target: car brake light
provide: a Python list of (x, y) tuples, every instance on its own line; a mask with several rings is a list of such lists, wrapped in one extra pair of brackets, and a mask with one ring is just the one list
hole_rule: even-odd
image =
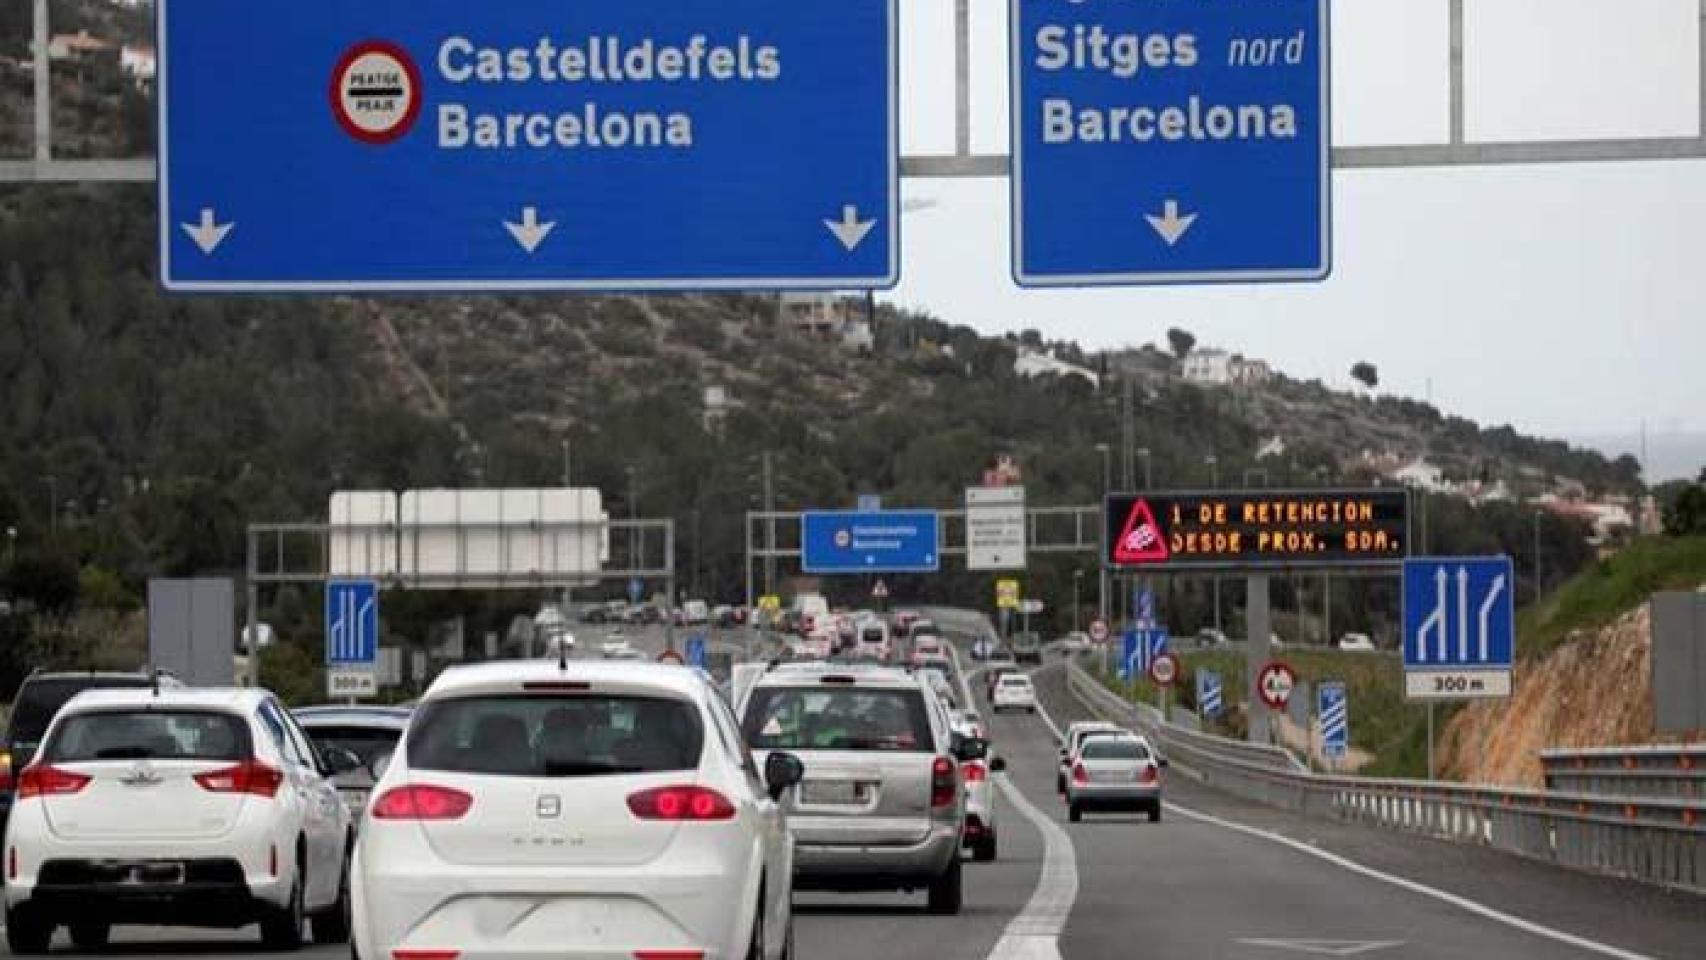
[(956, 767), (953, 761), (946, 757), (938, 757), (933, 761), (931, 804), (932, 808), (937, 808), (952, 805), (957, 798), (959, 785)]
[(700, 950), (682, 949), (662, 949), (658, 950), (636, 950), (633, 955), (636, 960), (703, 960), (704, 952)]
[(382, 820), (445, 821), (459, 819), (467, 814), (472, 805), (472, 797), (462, 791), (430, 785), (412, 784), (393, 788), (382, 795), (370, 806), (373, 819)]
[(279, 770), (255, 760), (250, 760), (237, 765), (196, 775), (192, 778), (206, 791), (216, 793), (247, 794), (268, 798), (274, 797), (282, 783), (283, 775)]
[(856, 685), (857, 681), (855, 677), (847, 675), (827, 675), (820, 678), (820, 683), (828, 685)]
[(523, 683), (523, 691), (529, 693), (545, 693), (586, 692), (591, 690), (591, 683), (583, 681), (538, 681)]
[(17, 797), (21, 800), (36, 797), (69, 795), (78, 793), (91, 782), (91, 777), (50, 766), (37, 764), (24, 769), (19, 778)]
[(0, 751), (0, 792), (12, 791), (15, 787), (12, 757), (9, 751)]
[(1089, 779), (1087, 771), (1082, 763), (1078, 763), (1073, 766), (1072, 775), (1073, 782), (1080, 784), (1087, 784)]
[(460, 956), (460, 951), (448, 949), (417, 949), (399, 948), (392, 951), (392, 960), (457, 960)]
[(982, 763), (967, 763), (963, 768), (964, 778), (967, 783), (984, 782), (987, 778), (987, 773), (986, 768)]
[(670, 786), (643, 791), (628, 797), (627, 804), (633, 815), (643, 820), (676, 821), (719, 821), (732, 819), (735, 815), (735, 809), (728, 799), (716, 791), (698, 786)]
[(1158, 780), (1158, 773), (1157, 768), (1151, 765), (1145, 764), (1140, 770), (1138, 778), (1140, 782), (1147, 784), (1154, 783)]

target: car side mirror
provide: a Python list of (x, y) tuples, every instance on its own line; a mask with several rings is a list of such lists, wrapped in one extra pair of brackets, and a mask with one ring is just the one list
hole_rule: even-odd
[(953, 751), (955, 758), (961, 762), (981, 761), (988, 756), (989, 748), (988, 741), (973, 737), (964, 737), (954, 747)]
[(329, 747), (321, 750), (321, 754), (325, 768), (325, 774), (329, 776), (337, 776), (366, 768), (360, 756), (344, 748), (336, 747)]
[(1008, 768), (1005, 759), (1000, 756), (993, 756), (989, 762), (989, 768), (991, 772), (1003, 772)]
[(767, 791), (771, 800), (779, 800), (783, 793), (800, 782), (804, 775), (804, 765), (798, 757), (790, 753), (782, 752), (773, 752), (767, 757), (764, 770), (764, 777)]
[(1168, 768), (1170, 764), (1168, 759), (1163, 756), (1158, 758), (1158, 766), (1161, 768)]

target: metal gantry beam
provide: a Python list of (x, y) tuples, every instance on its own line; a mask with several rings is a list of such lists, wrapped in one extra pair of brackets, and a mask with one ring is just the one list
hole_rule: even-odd
[[(1466, 27), (1465, 0), (1444, 0), (1448, 5), (1448, 42), (1449, 126), (1447, 142), (1343, 147), (1332, 150), (1332, 167), (1338, 170), (1364, 170), (1697, 160), (1706, 159), (1706, 0), (1698, 0), (1698, 42), (1700, 57), (1696, 85), (1700, 90), (1700, 123), (1695, 136), (1510, 142), (1470, 142), (1467, 137)], [(0, 183), (103, 182), (154, 182), (157, 166), (152, 158), (100, 160), (57, 160), (52, 158), (50, 69), (47, 52), (49, 38), (47, 0), (34, 0), (35, 92), (36, 127), (32, 160), (0, 160)], [(955, 107), (954, 153), (905, 156), (900, 159), (900, 175), (906, 179), (997, 178), (1011, 175), (1010, 157), (1004, 153), (972, 153), (970, 23), (971, 0), (954, 0), (954, 45), (953, 56)]]

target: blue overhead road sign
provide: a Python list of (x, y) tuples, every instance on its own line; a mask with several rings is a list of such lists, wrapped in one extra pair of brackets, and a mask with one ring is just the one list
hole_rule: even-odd
[(1404, 637), (1403, 650), (1407, 696), (1419, 699), (1447, 699), (1509, 696), (1515, 644), (1514, 607), (1515, 574), (1509, 557), (1476, 558), (1413, 558), (1404, 563)]
[(326, 665), (331, 666), (374, 665), (378, 658), (379, 607), (377, 582), (369, 580), (354, 581), (329, 581), (326, 586), (325, 634), (326, 640)]
[(1345, 685), (1340, 682), (1323, 682), (1318, 688), (1318, 711), (1321, 727), (1322, 751), (1325, 756), (1332, 758), (1342, 758), (1348, 750), (1348, 703)]
[(1017, 281), (1024, 286), (1322, 280), (1330, 270), (1330, 158), (1328, 0), (1168, 0), (1086, 3), (1076, 0), (1011, 0), (1013, 268)]
[(687, 638), (685, 650), (687, 666), (704, 668), (706, 664), (707, 650), (706, 637), (701, 634), (693, 634)]
[(160, 254), (162, 284), (175, 291), (294, 292), (878, 287), (898, 278), (897, 0), (793, 4), (759, 0), (636, 0), (595, 4), (526, 0), (482, 4), (456, 0), (158, 0)]
[(877, 512), (832, 511), (804, 513), (802, 523), (802, 569), (809, 574), (919, 572), (936, 572), (940, 564), (938, 545), (939, 517), (935, 511), (883, 511)]

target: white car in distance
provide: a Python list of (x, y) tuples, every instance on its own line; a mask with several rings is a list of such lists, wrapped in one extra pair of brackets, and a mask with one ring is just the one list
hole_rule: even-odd
[(998, 713), (1008, 710), (1022, 710), (1034, 714), (1036, 710), (1036, 696), (1030, 677), (1022, 673), (1010, 673), (1000, 677), (995, 686), (991, 700), (991, 711)]
[(409, 730), (374, 794), (352, 864), (352, 942), (357, 960), (480, 957), (668, 957), (674, 960), (792, 957), (793, 847), (778, 798), (802, 778), (801, 761), (787, 752), (769, 755), (762, 780), (743, 744), (733, 713), (701, 672), (666, 665), (599, 661), (526, 661), (451, 668), (438, 678), (419, 703)]
[(84, 692), (68, 702), (51, 724), (36, 758), (22, 773), (6, 836), (6, 935), (13, 955), (45, 953), (57, 926), (67, 925), (75, 946), (90, 950), (104, 945), (114, 924), (192, 926), (234, 929), (259, 922), (263, 943), (274, 949), (297, 949), (305, 920), (311, 918), (314, 941), (327, 945), (347, 939), (346, 858), (351, 835), (349, 814), (328, 777), (360, 766), (359, 759), (342, 750), (327, 751), (329, 764), (272, 694), (262, 690), (117, 689)]

